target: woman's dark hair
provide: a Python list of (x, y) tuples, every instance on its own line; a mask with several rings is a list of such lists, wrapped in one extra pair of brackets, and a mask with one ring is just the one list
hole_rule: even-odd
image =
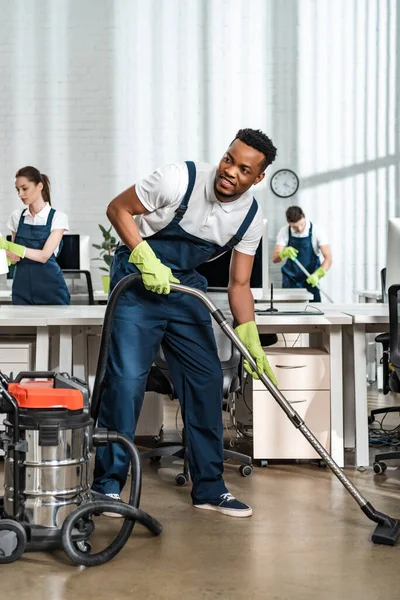
[(301, 218), (305, 217), (305, 216), (301, 208), (297, 206), (290, 206), (286, 211), (286, 218), (289, 224), (290, 223), (297, 223)]
[(33, 182), (37, 185), (41, 182), (43, 184), (42, 195), (43, 199), (51, 205), (50, 187), (50, 183), (49, 179), (46, 174), (41, 174), (39, 170), (31, 166), (27, 166), (20, 169), (16, 172), (15, 177), (25, 177), (28, 181)]

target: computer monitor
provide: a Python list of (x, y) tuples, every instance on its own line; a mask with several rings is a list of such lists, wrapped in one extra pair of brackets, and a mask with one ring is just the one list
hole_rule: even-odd
[[(86, 235), (72, 234), (65, 234), (63, 237), (63, 244), (60, 252), (56, 259), (62, 270), (63, 269), (73, 269), (90, 271), (90, 237)], [(72, 275), (68, 274), (69, 278)]]
[[(264, 218), (263, 231), (263, 235), (255, 255), (250, 285), (254, 298), (259, 299), (267, 298), (269, 296), (268, 283), (268, 233), (267, 220)], [(229, 269), (232, 250), (215, 259), (201, 265), (196, 270), (208, 280), (208, 292), (220, 292), (228, 287), (229, 277)]]
[(386, 290), (388, 290), (391, 285), (400, 284), (400, 262), (399, 258), (400, 254), (400, 218), (390, 218), (388, 222), (387, 254), (386, 267)]

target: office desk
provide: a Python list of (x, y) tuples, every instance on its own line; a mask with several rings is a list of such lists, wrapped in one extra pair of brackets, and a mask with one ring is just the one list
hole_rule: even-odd
[[(369, 466), (368, 416), (367, 397), (367, 379), (366, 375), (367, 353), (366, 333), (373, 333), (377, 334), (388, 330), (389, 324), (389, 313), (387, 304), (373, 303), (361, 303), (359, 304), (341, 304), (333, 305), (334, 309), (345, 313), (351, 317), (352, 321), (351, 327), (347, 325), (343, 327), (343, 368), (344, 382), (343, 386), (344, 400), (345, 447), (355, 448), (355, 466)], [(322, 310), (329, 309), (332, 305), (319, 305)]]
[[(71, 293), (71, 299), (74, 305), (78, 305), (81, 303), (86, 306), (88, 302), (88, 293)], [(7, 289), (0, 289), (0, 304), (7, 305), (11, 305), (12, 299), (12, 293), (11, 288)], [(94, 290), (93, 294), (95, 303), (107, 303), (108, 295), (102, 290)]]
[(31, 310), (31, 307), (15, 307), (10, 305), (0, 307), (0, 335), (17, 334), (24, 334), (36, 336), (36, 354), (35, 361), (37, 370), (48, 370), (49, 343), (49, 333), (47, 325), (46, 316), (43, 311), (36, 312)]
[[(48, 368), (47, 358), (49, 353), (49, 338), (51, 330), (59, 333), (59, 370), (82, 375), (74, 369), (80, 365), (80, 359), (85, 353), (83, 342), (85, 336), (76, 334), (100, 333), (104, 318), (106, 306), (102, 305), (70, 306), (40, 306), (31, 307), (3, 306), (0, 310), (0, 328), (20, 327), (26, 332), (27, 327), (35, 331), (37, 339), (37, 369), (44, 370)], [(351, 326), (353, 317), (327, 307), (324, 315), (280, 315), (276, 313), (270, 316), (256, 315), (257, 326), (260, 332), (270, 332), (283, 333), (287, 332), (317, 334), (323, 338), (323, 344), (330, 350), (331, 384), (331, 439), (332, 455), (339, 465), (343, 466), (343, 397), (342, 374), (342, 327)], [(298, 305), (285, 304), (285, 310), (296, 310)], [(73, 339), (74, 343), (75, 366), (72, 363), (72, 351)], [(225, 311), (225, 307), (220, 307)]]

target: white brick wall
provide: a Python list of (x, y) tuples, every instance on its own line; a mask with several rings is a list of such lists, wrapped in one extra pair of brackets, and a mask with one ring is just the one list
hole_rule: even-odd
[[(87, 234), (99, 242), (97, 223), (106, 223), (105, 207), (114, 195), (157, 166), (177, 160), (194, 159), (216, 161), (240, 126), (258, 127), (270, 134), (280, 154), (269, 174), (284, 166), (298, 170), (302, 185), (296, 197), (284, 202), (271, 194), (268, 181), (256, 193), (269, 220), (271, 249), (277, 229), (284, 223), (284, 211), (289, 204), (302, 204), (312, 219), (329, 229), (334, 255), (334, 268), (324, 284), (336, 300), (352, 300), (354, 288), (376, 287), (378, 271), (384, 265), (386, 217), (397, 214), (400, 194), (399, 141), (400, 72), (398, 47), (399, 21), (394, 0), (318, 0), (96, 0), (0, 0), (0, 230), (4, 235), (7, 216), (18, 204), (12, 176), (19, 167), (32, 163), (52, 178), (54, 206), (68, 212), (72, 231)], [(273, 281), (280, 282), (279, 268), (270, 266)], [(98, 288), (100, 274), (94, 262), (95, 284)], [(377, 230), (384, 234), (377, 244)]]

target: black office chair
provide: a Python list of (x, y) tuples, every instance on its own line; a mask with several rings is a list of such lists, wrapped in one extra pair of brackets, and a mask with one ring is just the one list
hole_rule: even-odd
[[(400, 302), (400, 285), (391, 285), (388, 291), (389, 313), (389, 334), (380, 334), (389, 336), (388, 348), (386, 352), (386, 358), (387, 382), (384, 393), (391, 391), (395, 393), (400, 393)], [(379, 474), (384, 472), (387, 467), (385, 460), (400, 459), (400, 451), (387, 452), (380, 453), (375, 456), (373, 467), (375, 473)], [(371, 416), (382, 413), (396, 412), (400, 412), (400, 405), (389, 407), (371, 411)], [(389, 362), (393, 366), (390, 370)]]
[(77, 275), (81, 274), (85, 276), (87, 286), (88, 300), (89, 305), (95, 305), (94, 299), (93, 286), (90, 271), (77, 269), (63, 269), (62, 271), (64, 275)]
[[(231, 402), (232, 396), (240, 391), (243, 379), (242, 362), (240, 353), (219, 327), (215, 326), (214, 330), (223, 374), (223, 398), (225, 407)], [(164, 456), (175, 456), (184, 459), (183, 472), (178, 474), (175, 479), (177, 485), (184, 486), (189, 480), (189, 473), (187, 453), (185, 438), (185, 430), (182, 429), (182, 438), (178, 443), (162, 442), (152, 449), (141, 453), (141, 458), (157, 462)], [(177, 397), (162, 350), (158, 355), (148, 377), (146, 390), (168, 395), (171, 399), (176, 399)], [(224, 460), (232, 459), (242, 463), (238, 471), (244, 476), (250, 476), (253, 470), (252, 457), (224, 448)]]

